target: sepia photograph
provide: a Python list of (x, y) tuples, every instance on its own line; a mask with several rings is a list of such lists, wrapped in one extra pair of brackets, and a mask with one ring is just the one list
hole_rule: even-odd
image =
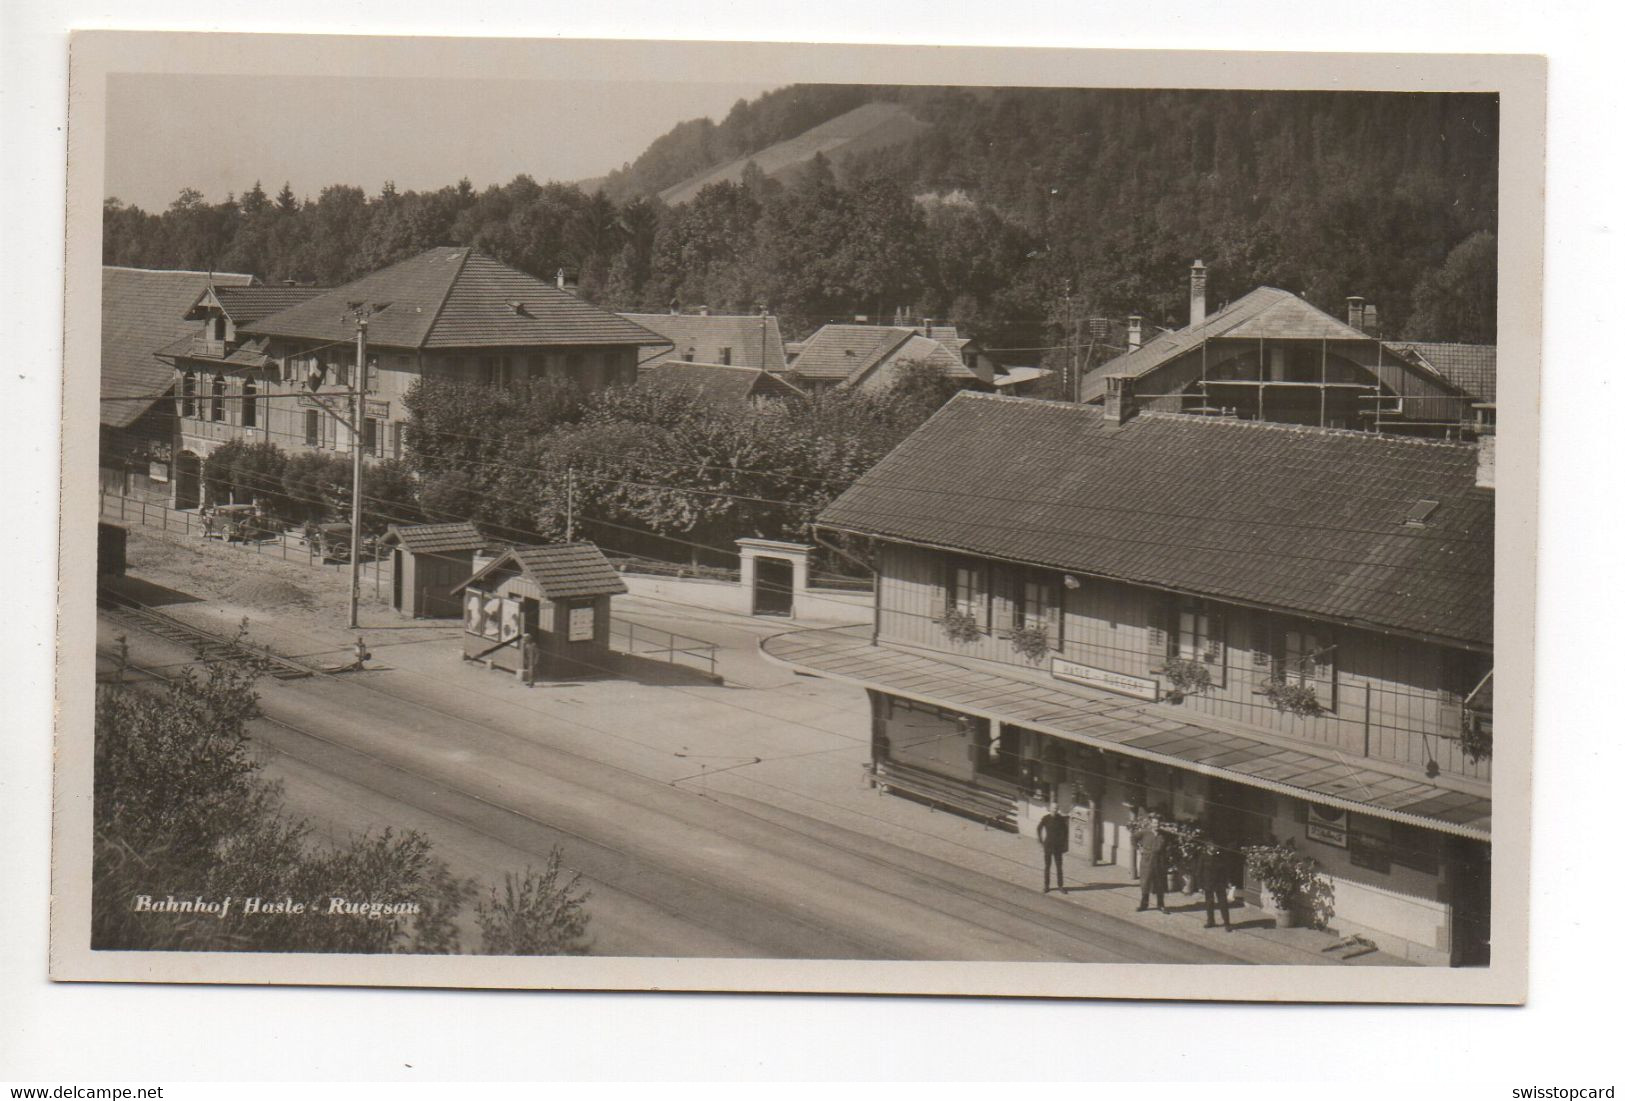
[(1540, 340), (1544, 66), (1532, 56), (1222, 55), (721, 44), (78, 32), (73, 38), (64, 449), (53, 978), (95, 980), (1378, 1001), (1521, 1002), (1527, 949), (1534, 531), (1506, 517), (1533, 514)]

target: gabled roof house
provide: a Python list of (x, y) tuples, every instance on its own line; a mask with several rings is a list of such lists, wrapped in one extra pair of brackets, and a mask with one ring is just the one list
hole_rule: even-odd
[(877, 574), (874, 624), (865, 629), (798, 630), (763, 641), (763, 652), (795, 669), (865, 687), (871, 703), (871, 774), (880, 788), (1027, 833), (1053, 808), (1072, 817), (1075, 855), (1091, 864), (1134, 864), (1134, 820), (1147, 809), (1200, 827), (1236, 855), (1244, 845), (1290, 840), (1335, 880), (1336, 927), (1421, 963), (1473, 962), (1487, 953), (1491, 762), (1477, 736), (1490, 730), (1494, 571), (1493, 435), (1475, 443), (1147, 410), (1115, 386), (1100, 406), (961, 392), (819, 514), (818, 527), (869, 541)]
[(803, 342), (791, 368), (792, 379), (802, 388), (814, 391), (835, 388), (881, 388), (890, 384), (900, 363), (921, 362), (942, 372), (946, 377), (964, 382), (992, 383), (995, 375), (990, 365), (968, 366), (961, 353), (961, 344), (957, 337), (945, 342), (910, 325), (826, 324)]
[(777, 317), (766, 312), (747, 316), (704, 313), (623, 313), (621, 317), (661, 336), (663, 343), (643, 348), (640, 353), (640, 371), (669, 360), (749, 367), (780, 374), (786, 370), (786, 352)]
[(1333, 316), (1286, 290), (1261, 286), (1210, 314), (1206, 308), (1206, 269), (1198, 260), (1191, 270), (1191, 322), (1184, 328), (1142, 336), (1141, 318), (1129, 318), (1129, 350), (1076, 380), (1074, 397), (1081, 402), (1101, 403), (1112, 379), (1133, 390), (1142, 406), (1160, 410), (1427, 436), (1453, 436), (1474, 430), (1473, 395), (1400, 345), (1374, 335), (1375, 311), (1358, 298), (1350, 298), (1348, 322)]

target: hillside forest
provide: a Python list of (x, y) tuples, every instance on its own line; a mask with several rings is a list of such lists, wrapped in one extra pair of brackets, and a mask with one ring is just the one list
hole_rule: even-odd
[[(1487, 343), (1495, 340), (1498, 104), (1492, 95), (834, 86), (790, 86), (736, 105), (725, 119), (683, 122), (592, 188), (524, 176), (480, 190), (463, 180), (432, 191), (400, 191), (386, 180), (375, 194), (337, 182), (314, 196), (267, 192), (260, 182), (217, 202), (187, 188), (164, 211), (145, 211), (108, 197), (103, 208), (105, 264), (250, 272), (263, 279), (335, 285), (435, 245), (471, 245), (544, 279), (564, 268), (588, 300), (616, 309), (751, 312), (766, 305), (795, 340), (827, 320), (908, 316), (952, 320), (1011, 363), (1052, 363), (1089, 317), (1121, 318), (1135, 312), (1166, 328), (1185, 324), (1186, 269), (1198, 257), (1210, 267), (1210, 308), (1264, 284), (1288, 289), (1335, 314), (1348, 294), (1379, 304), (1386, 337)], [(770, 147), (866, 103), (895, 103), (925, 125), (904, 139), (829, 159), (820, 154), (770, 176), (748, 161), (736, 177), (705, 185), (691, 201), (668, 207), (658, 193), (693, 176)]]

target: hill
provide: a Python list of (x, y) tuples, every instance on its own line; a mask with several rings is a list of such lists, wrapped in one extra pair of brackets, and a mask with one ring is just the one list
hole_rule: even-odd
[(754, 162), (767, 178), (784, 181), (821, 154), (837, 167), (856, 155), (906, 143), (929, 128), (899, 103), (880, 101), (864, 104), (786, 140), (743, 154), (721, 165), (707, 169), (659, 192), (659, 198), (667, 204), (680, 204), (693, 199), (704, 185), (720, 182), (739, 183), (747, 164)]

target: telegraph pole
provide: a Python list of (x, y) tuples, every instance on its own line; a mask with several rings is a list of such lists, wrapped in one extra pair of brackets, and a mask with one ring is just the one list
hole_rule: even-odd
[(574, 525), (573, 521), (574, 507), (574, 486), (575, 482), (573, 465), (567, 467), (566, 496), (566, 521), (565, 542), (571, 544), (574, 540)]
[(351, 569), (349, 607), (349, 626), (353, 629), (358, 627), (358, 610), (360, 586), (360, 559), (362, 512), (362, 502), (365, 390), (367, 367), (366, 339), (368, 323), (366, 309), (362, 306), (357, 308), (356, 349), (356, 367), (352, 379), (351, 397), (352, 488), (352, 526), (350, 551)]

